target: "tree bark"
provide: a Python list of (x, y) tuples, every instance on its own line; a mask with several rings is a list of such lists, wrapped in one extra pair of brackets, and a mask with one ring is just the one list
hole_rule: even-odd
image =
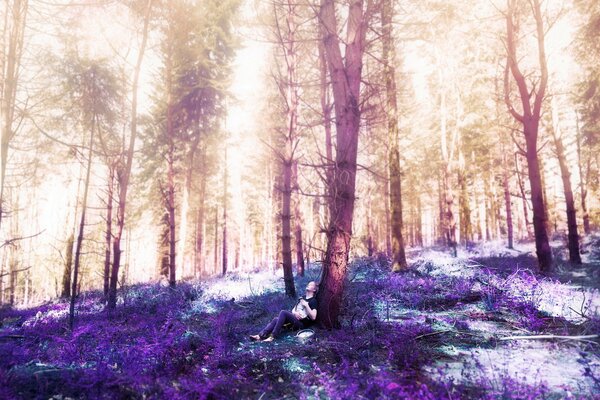
[[(507, 50), (507, 65), (505, 71), (505, 101), (512, 116), (523, 125), (523, 132), (526, 143), (526, 153), (531, 191), (534, 230), (538, 263), (541, 271), (548, 271), (552, 264), (552, 255), (546, 225), (547, 219), (538, 156), (537, 140), (541, 109), (547, 85), (548, 77), (547, 63), (545, 53), (545, 30), (539, 0), (532, 0), (531, 8), (536, 25), (538, 60), (540, 71), (539, 83), (529, 90), (525, 75), (521, 72), (517, 55), (517, 35), (515, 27), (516, 0), (507, 0), (506, 26), (507, 32), (506, 46)], [(510, 93), (509, 70), (517, 85), (522, 107), (522, 114), (518, 113), (511, 104)], [(533, 97), (533, 104), (530, 103)]]
[(552, 108), (553, 126), (551, 130), (555, 147), (556, 153), (560, 168), (566, 205), (567, 222), (568, 230), (568, 239), (569, 259), (572, 263), (581, 264), (582, 262), (579, 249), (579, 237), (577, 225), (576, 210), (574, 197), (571, 182), (569, 169), (567, 163), (564, 146), (562, 140), (556, 105), (552, 102)]
[[(281, 222), (282, 235), (281, 237), (283, 269), (286, 295), (292, 297), (296, 297), (292, 267), (291, 231), (291, 183), (291, 179), (292, 171), (291, 162), (286, 160), (283, 164), (283, 186), (281, 190), (282, 199)], [(286, 142), (286, 146), (291, 144), (287, 141)], [(287, 150), (291, 151), (291, 148)]]
[(228, 194), (227, 188), (228, 182), (228, 174), (227, 170), (228, 166), (227, 148), (225, 148), (225, 159), (223, 173), (223, 218), (222, 241), (222, 275), (225, 276), (227, 272), (228, 266), (228, 247), (227, 228)]
[(337, 139), (335, 164), (329, 193), (336, 195), (331, 198), (331, 215), (327, 234), (328, 240), (324, 263), (320, 290), (318, 294), (318, 315), (323, 325), (328, 328), (339, 326), (338, 318), (341, 311), (343, 291), (347, 274), (355, 196), (356, 168), (359, 129), (360, 125), (360, 90), (363, 55), (365, 48), (365, 37), (367, 25), (367, 19), (362, 0), (352, 0), (349, 4), (344, 56), (342, 56), (338, 34), (334, 0), (321, 0), (320, 18), (324, 31), (323, 41), (332, 84), (335, 109)]
[(117, 211), (117, 228), (113, 240), (113, 250), (112, 254), (113, 260), (110, 276), (109, 285), (108, 301), (107, 305), (109, 309), (115, 309), (117, 300), (117, 288), (121, 254), (121, 241), (125, 222), (128, 187), (131, 173), (134, 149), (137, 132), (137, 103), (139, 79), (141, 67), (147, 43), (150, 18), (153, 0), (148, 0), (145, 11), (142, 40), (135, 67), (133, 77), (132, 87), (131, 122), (129, 145), (125, 159), (117, 170), (117, 180), (119, 189)]
[(87, 208), (87, 203), (90, 181), (93, 152), (93, 148), (96, 125), (95, 116), (91, 122), (91, 129), (85, 182), (84, 183), (84, 190), (82, 202), (81, 214), (79, 228), (75, 250), (75, 256), (73, 268), (73, 273), (71, 285), (71, 293), (69, 313), (69, 327), (72, 331), (74, 322), (75, 300), (78, 293), (77, 288), (82, 244), (84, 239), (85, 220)]
[(512, 205), (511, 200), (509, 180), (508, 167), (508, 160), (505, 149), (503, 149), (503, 181), (504, 197), (506, 213), (507, 234), (508, 246), (509, 250), (514, 248), (513, 243), (514, 242), (513, 233)]
[(3, 43), (2, 56), (0, 62), (0, 157), (0, 227), (5, 213), (5, 202), (4, 195), (6, 183), (6, 171), (8, 159), (9, 144), (15, 134), (13, 127), (17, 91), (19, 76), (19, 68), (23, 51), (24, 39), (28, 8), (28, 0), (14, 0), (14, 2), (6, 1), (4, 6), (5, 10), (4, 30), (7, 37), (7, 43)]
[(294, 219), (294, 233), (295, 239), (296, 261), (296, 267), (297, 275), (303, 278), (305, 269), (304, 260), (304, 252), (303, 231), (302, 233), (303, 218), (301, 209), (300, 196), (298, 185), (298, 171), (297, 173), (298, 164), (295, 160), (292, 171), (293, 177), (293, 185), (295, 189), (295, 196), (293, 197)]
[(109, 284), (111, 260), (112, 227), (113, 196), (114, 184), (114, 168), (111, 164), (109, 167), (109, 172), (107, 190), (107, 208), (106, 223), (105, 244), (106, 242), (105, 255), (103, 277), (103, 293), (105, 298), (107, 298), (109, 290)]
[(579, 123), (579, 117), (576, 113), (576, 123), (577, 135), (576, 139), (577, 147), (578, 165), (580, 180), (580, 193), (582, 214), (584, 233), (588, 236), (591, 232), (589, 216), (587, 208), (586, 200), (587, 196), (587, 182), (589, 175), (591, 164), (591, 157), (588, 157), (586, 170), (584, 175), (583, 166), (581, 143), (581, 135)]
[(392, 22), (394, 12), (392, 0), (384, 0), (381, 13), (382, 35), (383, 70), (386, 89), (387, 110), (388, 148), (389, 187), (391, 214), (391, 230), (392, 248), (391, 263), (393, 272), (405, 271), (408, 267), (406, 260), (404, 240), (402, 233), (403, 228), (402, 207), (401, 176), (398, 131), (398, 108), (397, 104), (395, 70), (395, 53)]
[(70, 297), (71, 293), (71, 280), (73, 257), (74, 234), (73, 231), (68, 238), (65, 250), (65, 265), (62, 280), (62, 284), (61, 297), (66, 298)]
[(458, 184), (460, 192), (459, 201), (460, 238), (461, 242), (466, 245), (473, 240), (472, 235), (471, 215), (467, 185), (464, 166), (458, 168)]

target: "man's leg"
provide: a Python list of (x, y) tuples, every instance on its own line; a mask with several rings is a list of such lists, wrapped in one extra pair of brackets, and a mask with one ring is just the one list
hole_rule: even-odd
[(276, 316), (259, 334), (259, 335), (261, 338), (265, 338), (270, 335), (273, 331), (278, 321), (278, 319)]
[(272, 336), (277, 337), (281, 331), (284, 324), (287, 322), (291, 322), (295, 330), (303, 326), (297, 318), (290, 312), (285, 310), (282, 310), (279, 315), (277, 319), (276, 324), (272, 332)]

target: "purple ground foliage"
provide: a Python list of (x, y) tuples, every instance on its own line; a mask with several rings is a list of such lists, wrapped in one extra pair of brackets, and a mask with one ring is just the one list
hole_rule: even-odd
[[(128, 288), (116, 311), (109, 313), (105, 310), (99, 293), (83, 293), (78, 301), (75, 327), (72, 332), (67, 329), (68, 303), (57, 301), (27, 310), (0, 310), (0, 398), (31, 399), (66, 398), (81, 399), (308, 399), (346, 399), (553, 398), (546, 386), (525, 384), (508, 376), (488, 379), (476, 374), (466, 382), (459, 382), (441, 372), (439, 379), (426, 372), (426, 367), (440, 362), (457, 360), (442, 349), (452, 347), (464, 350), (497, 346), (498, 342), (468, 329), (473, 319), (506, 321), (533, 332), (544, 331), (560, 325), (537, 310), (533, 301), (513, 296), (491, 285), (483, 285), (473, 278), (428, 275), (415, 272), (391, 274), (385, 258), (356, 260), (346, 288), (342, 329), (330, 331), (317, 328), (315, 337), (303, 344), (291, 332), (273, 343), (251, 342), (246, 335), (256, 333), (281, 309), (289, 309), (294, 301), (275, 291), (237, 299), (207, 298), (200, 285), (181, 282), (175, 289), (148, 284)], [(585, 332), (597, 332), (600, 325), (597, 319), (590, 318)], [(591, 379), (600, 379), (591, 361), (587, 364)], [(297, 280), (298, 289), (307, 283), (309, 277)]]

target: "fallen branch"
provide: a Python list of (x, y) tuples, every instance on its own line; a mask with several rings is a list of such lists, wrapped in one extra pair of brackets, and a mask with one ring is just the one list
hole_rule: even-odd
[(593, 335), (571, 336), (565, 336), (548, 334), (546, 335), (518, 336), (511, 336), (500, 338), (498, 339), (503, 341), (510, 340), (534, 340), (555, 339), (579, 340), (585, 340), (598, 338), (600, 335)]
[(415, 340), (429, 336), (451, 332), (454, 330), (450, 329), (448, 330), (444, 330), (432, 332), (420, 335), (416, 337), (415, 336)]
[(22, 335), (2, 335), (4, 336), (0, 336), (0, 339), (5, 339), (3, 338), (10, 339), (22, 339), (26, 337)]

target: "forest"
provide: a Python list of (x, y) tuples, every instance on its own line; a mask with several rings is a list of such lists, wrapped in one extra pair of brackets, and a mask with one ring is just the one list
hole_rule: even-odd
[[(8, 0), (1, 3), (0, 80), (0, 399), (594, 399), (600, 397), (600, 1), (591, 0)], [(264, 328), (269, 322), (290, 322), (294, 329)]]

